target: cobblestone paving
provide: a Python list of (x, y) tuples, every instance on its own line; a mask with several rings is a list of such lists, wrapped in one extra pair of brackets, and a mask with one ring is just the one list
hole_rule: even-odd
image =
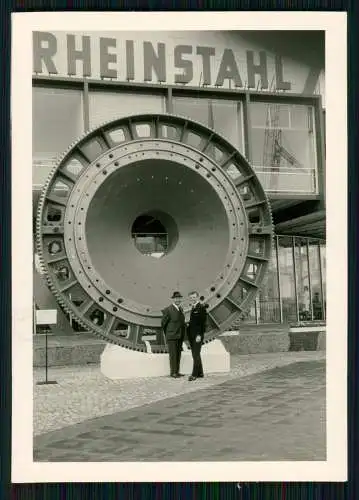
[(41, 461), (208, 461), (317, 460), (326, 460), (325, 427), (326, 423), (325, 406), (325, 362), (320, 360), (294, 363), (243, 378), (239, 377), (206, 388), (139, 407), (94, 419), (73, 426), (36, 437), (34, 441), (34, 461)]
[(36, 382), (44, 379), (44, 368), (38, 368), (34, 370), (34, 418), (33, 422), (34, 434), (38, 435), (61, 428), (93, 418), (136, 407), (177, 395), (191, 393), (200, 389), (210, 387), (232, 379), (249, 375), (279, 366), (283, 366), (296, 361), (325, 359), (325, 352), (286, 352), (231, 356), (231, 371), (227, 374), (211, 374), (193, 384), (188, 382), (186, 378), (175, 380), (165, 377), (113, 381), (104, 377), (101, 373), (98, 365), (88, 366), (78, 366), (49, 368), (49, 379), (58, 381), (58, 385), (36, 385)]

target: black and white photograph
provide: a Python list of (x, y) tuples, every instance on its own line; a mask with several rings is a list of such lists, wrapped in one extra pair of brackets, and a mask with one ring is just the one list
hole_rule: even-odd
[(346, 19), (344, 14), (296, 13), (227, 13), (142, 14), (60, 13), (13, 16), (13, 269), (13, 478), (16, 482), (167, 480), (346, 480), (346, 236)]

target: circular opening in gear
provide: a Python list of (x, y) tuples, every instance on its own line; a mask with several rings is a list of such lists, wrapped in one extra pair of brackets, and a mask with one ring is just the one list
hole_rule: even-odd
[(175, 246), (178, 240), (178, 231), (177, 226), (173, 218), (168, 214), (159, 210), (155, 210), (139, 215), (132, 224), (131, 234), (135, 247), (144, 255), (159, 259), (169, 253)]

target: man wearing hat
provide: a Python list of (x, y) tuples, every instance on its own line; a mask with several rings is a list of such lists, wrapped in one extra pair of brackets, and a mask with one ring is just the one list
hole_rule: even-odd
[(185, 317), (181, 305), (182, 294), (176, 290), (171, 296), (172, 304), (162, 311), (163, 316), (162, 317), (161, 325), (165, 335), (168, 347), (170, 367), (170, 377), (177, 378), (184, 375), (179, 374), (182, 345), (185, 333)]

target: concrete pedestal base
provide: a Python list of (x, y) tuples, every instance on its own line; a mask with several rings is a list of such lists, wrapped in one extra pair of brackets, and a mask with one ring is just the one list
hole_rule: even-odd
[[(104, 376), (111, 379), (122, 379), (167, 376), (169, 375), (169, 359), (168, 354), (160, 354), (146, 353), (129, 350), (113, 344), (107, 344), (101, 356), (101, 371)], [(206, 374), (210, 373), (227, 372), (230, 370), (230, 355), (219, 340), (215, 340), (202, 346), (201, 355), (204, 372)], [(191, 373), (193, 364), (190, 350), (182, 351), (180, 372), (188, 375)]]

